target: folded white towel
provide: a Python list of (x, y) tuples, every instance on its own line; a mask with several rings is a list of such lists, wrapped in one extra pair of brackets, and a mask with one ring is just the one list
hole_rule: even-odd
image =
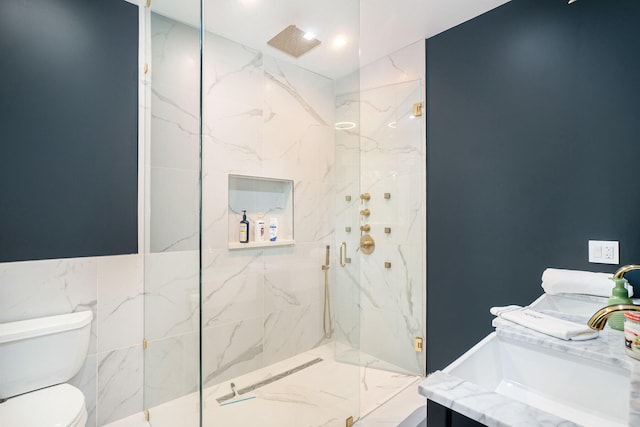
[(565, 340), (586, 340), (598, 337), (598, 332), (591, 329), (588, 326), (547, 315), (528, 308), (515, 305), (501, 307), (492, 307), (490, 310), (491, 314), (502, 318), (539, 332)]
[[(612, 274), (606, 273), (597, 273), (584, 271), (548, 268), (542, 273), (542, 286), (545, 292), (552, 295), (560, 293), (581, 294), (610, 297), (615, 283), (611, 280)], [(626, 287), (629, 293), (629, 297), (633, 296), (633, 287), (626, 283)]]

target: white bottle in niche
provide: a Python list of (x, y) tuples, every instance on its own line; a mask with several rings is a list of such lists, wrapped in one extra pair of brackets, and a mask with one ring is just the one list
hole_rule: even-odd
[(270, 217), (269, 233), (269, 237), (270, 241), (275, 242), (277, 238), (278, 226), (278, 222), (277, 218), (273, 217), (271, 219)]
[(265, 226), (264, 215), (262, 212), (258, 212), (258, 217), (255, 222), (254, 239), (255, 242), (264, 242), (265, 240)]

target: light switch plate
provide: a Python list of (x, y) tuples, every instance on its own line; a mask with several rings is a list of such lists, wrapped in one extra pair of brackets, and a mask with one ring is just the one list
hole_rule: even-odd
[(604, 241), (588, 240), (589, 260), (590, 263), (615, 264), (619, 264), (619, 241)]

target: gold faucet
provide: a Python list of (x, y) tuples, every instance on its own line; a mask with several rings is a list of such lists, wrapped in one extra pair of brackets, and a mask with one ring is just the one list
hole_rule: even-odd
[[(598, 330), (603, 330), (608, 319), (614, 314), (620, 312), (631, 311), (640, 312), (640, 305), (630, 304), (613, 304), (605, 307), (597, 311), (589, 320), (587, 324), (591, 329)], [(613, 276), (614, 279), (621, 279), (627, 272), (640, 269), (640, 265), (635, 265), (625, 265), (616, 271)]]

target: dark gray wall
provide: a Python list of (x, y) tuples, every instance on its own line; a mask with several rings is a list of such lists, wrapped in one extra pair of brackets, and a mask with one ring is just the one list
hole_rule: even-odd
[(1, 0), (0, 8), (0, 181), (0, 262), (24, 260), (133, 253), (137, 252), (137, 125), (138, 8), (124, 1), (104, 0)]
[[(640, 1), (581, 0), (569, 6), (566, 0), (514, 0), (475, 19), (427, 40), (427, 263), (427, 371), (441, 369), (491, 331), (489, 308), (494, 305), (530, 303), (542, 293), (540, 276), (546, 267), (612, 272), (618, 267), (588, 263), (587, 240), (619, 240), (622, 264), (640, 263), (640, 176), (637, 166), (640, 154)], [(640, 293), (639, 280), (634, 276), (636, 290)]]

